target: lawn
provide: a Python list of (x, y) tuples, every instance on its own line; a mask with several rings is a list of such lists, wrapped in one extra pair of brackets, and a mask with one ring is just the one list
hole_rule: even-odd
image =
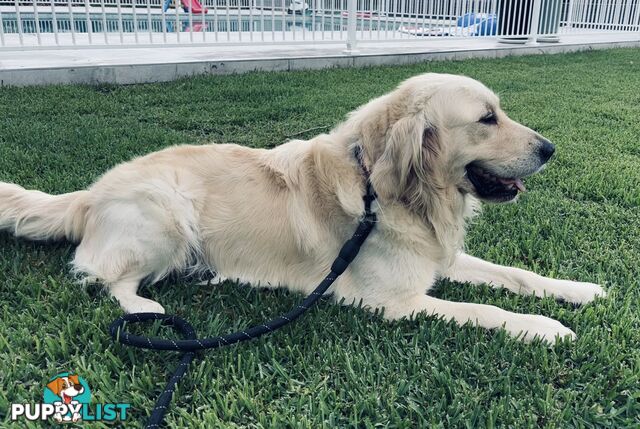
[[(564, 428), (581, 427), (640, 428), (640, 50), (624, 49), (562, 55), (427, 63), (409, 66), (193, 78), (172, 83), (129, 86), (58, 86), (42, 88), (0, 88), (0, 179), (58, 194), (84, 188), (112, 166), (136, 156), (171, 145), (186, 143), (232, 142), (255, 147), (272, 147), (309, 128), (331, 127), (357, 106), (387, 91), (409, 76), (428, 71), (465, 74), (477, 78), (499, 93), (509, 115), (542, 133), (557, 145), (557, 155), (543, 174), (526, 180), (529, 191), (515, 204), (485, 207), (484, 213), (472, 226), (467, 240), (469, 253), (500, 263), (531, 269), (545, 275), (602, 283), (610, 293), (607, 299), (579, 308), (547, 298), (522, 297), (500, 290), (443, 281), (432, 294), (447, 299), (492, 304), (513, 311), (547, 315), (559, 320), (578, 334), (577, 342), (551, 347), (517, 342), (501, 332), (491, 332), (470, 326), (459, 327), (430, 316), (390, 323), (361, 309), (336, 305), (327, 299), (298, 322), (271, 336), (201, 355), (181, 385), (167, 421), (169, 427), (317, 428), (322, 427)], [(12, 427), (5, 413), (12, 402), (39, 402), (49, 377), (61, 371), (76, 371), (90, 383), (95, 402), (128, 402), (133, 406), (126, 428), (140, 428), (179, 357), (171, 353), (154, 353), (114, 345), (107, 333), (108, 323), (121, 314), (118, 306), (96, 286), (82, 287), (74, 283), (68, 267), (75, 247), (67, 243), (33, 243), (0, 232), (0, 427)], [(141, 292), (164, 304), (167, 311), (187, 317), (202, 335), (228, 332), (285, 311), (302, 297), (288, 292), (259, 290), (229, 282), (216, 287), (197, 286), (195, 280), (171, 279)], [(102, 423), (84, 424), (89, 427), (108, 427)], [(321, 131), (302, 133), (307, 138)]]

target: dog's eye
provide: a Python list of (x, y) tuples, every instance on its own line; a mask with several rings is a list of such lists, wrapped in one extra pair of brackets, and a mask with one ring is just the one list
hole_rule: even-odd
[(497, 117), (494, 112), (490, 112), (480, 118), (478, 122), (479, 122), (486, 125), (493, 125), (497, 124)]

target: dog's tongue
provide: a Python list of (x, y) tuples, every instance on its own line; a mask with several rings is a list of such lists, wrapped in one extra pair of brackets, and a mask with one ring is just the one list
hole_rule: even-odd
[(507, 185), (514, 185), (521, 192), (526, 192), (526, 188), (525, 188), (524, 184), (520, 178), (514, 179), (507, 179), (499, 178), (499, 180), (502, 184)]
[(61, 396), (65, 404), (70, 404), (72, 399), (71, 397), (64, 394), (61, 395), (63, 396)]

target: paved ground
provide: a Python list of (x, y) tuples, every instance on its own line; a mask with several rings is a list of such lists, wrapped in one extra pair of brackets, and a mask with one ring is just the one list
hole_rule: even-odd
[(308, 44), (292, 43), (285, 45), (253, 44), (214, 46), (142, 46), (133, 48), (115, 47), (35, 50), (31, 49), (0, 51), (0, 83), (4, 85), (29, 85), (61, 83), (131, 83), (165, 81), (191, 75), (209, 73), (215, 74), (240, 73), (255, 70), (286, 70), (394, 64), (405, 64), (438, 59), (460, 59), (474, 57), (494, 57), (538, 53), (551, 53), (628, 46), (640, 46), (640, 33), (599, 33), (572, 35), (562, 35), (559, 44), (513, 45), (500, 43), (494, 39), (467, 39), (445, 38), (433, 40), (400, 40), (392, 42), (369, 41), (360, 43), (355, 53), (345, 53), (345, 42)]

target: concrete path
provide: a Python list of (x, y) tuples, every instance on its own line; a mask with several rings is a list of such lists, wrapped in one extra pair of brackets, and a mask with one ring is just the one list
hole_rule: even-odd
[(176, 47), (150, 46), (140, 46), (129, 48), (111, 46), (98, 48), (72, 49), (15, 50), (0, 51), (0, 85), (33, 85), (78, 83), (89, 84), (112, 83), (125, 84), (168, 81), (183, 77), (204, 74), (218, 74), (241, 73), (257, 70), (277, 71), (342, 67), (405, 64), (434, 60), (456, 60), (476, 57), (487, 58), (517, 55), (566, 52), (617, 47), (640, 47), (640, 33), (600, 33), (562, 35), (559, 44), (515, 45), (499, 43), (493, 38), (466, 39), (442, 38), (435, 40), (402, 40), (391, 42), (368, 41), (359, 44), (357, 53), (345, 53), (344, 42), (332, 43), (272, 45), (264, 44), (209, 46), (188, 45)]

